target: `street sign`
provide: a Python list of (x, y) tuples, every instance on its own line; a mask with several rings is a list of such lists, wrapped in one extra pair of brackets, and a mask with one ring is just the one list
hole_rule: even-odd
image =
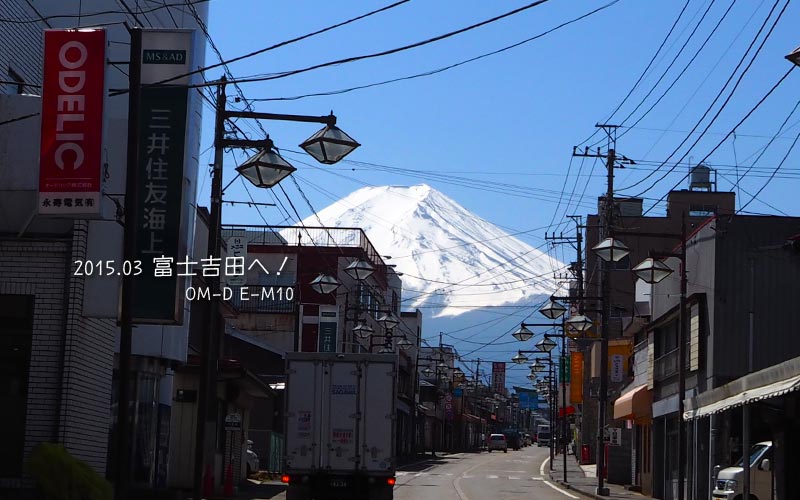
[(603, 441), (613, 446), (621, 446), (621, 436), (622, 428), (605, 428), (604, 431), (604, 437)]
[(242, 426), (241, 415), (237, 413), (232, 413), (225, 416), (224, 429), (226, 431), (236, 431), (241, 430)]
[[(247, 257), (247, 242), (245, 236), (232, 236), (227, 239), (227, 244), (228, 256), (233, 257), (242, 258), (243, 263)], [(225, 279), (228, 286), (246, 286), (246, 277), (243, 272), (241, 275), (229, 275), (226, 273)]]

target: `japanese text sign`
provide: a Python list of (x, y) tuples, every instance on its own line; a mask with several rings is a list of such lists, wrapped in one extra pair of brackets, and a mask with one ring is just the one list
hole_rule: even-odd
[(44, 65), (42, 95), (39, 194), (38, 210), (40, 214), (59, 215), (99, 214), (102, 164), (101, 158), (105, 80), (106, 35), (104, 30), (95, 29), (79, 30), (46, 30), (44, 36)]

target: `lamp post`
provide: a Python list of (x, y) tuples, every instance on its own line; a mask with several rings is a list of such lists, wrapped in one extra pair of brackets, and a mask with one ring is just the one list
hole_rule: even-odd
[[(531, 366), (532, 375), (540, 374), (546, 369), (548, 370), (547, 383), (547, 389), (544, 393), (548, 400), (550, 415), (550, 439), (549, 444), (550, 458), (549, 462), (550, 466), (550, 471), (553, 471), (555, 458), (555, 444), (554, 440), (555, 432), (555, 425), (557, 421), (557, 399), (552, 396), (556, 392), (555, 385), (555, 373), (554, 364), (552, 360), (552, 353), (549, 351), (544, 351), (540, 349), (538, 353), (542, 354), (546, 352), (548, 358), (537, 358)], [(544, 362), (548, 363), (545, 366)]]
[[(609, 491), (604, 485), (605, 457), (605, 446), (604, 437), (605, 433), (608, 391), (608, 344), (610, 337), (611, 279), (612, 274), (610, 264), (622, 259), (630, 253), (626, 246), (613, 237), (613, 228), (611, 223), (613, 216), (613, 193), (609, 184), (609, 190), (606, 197), (606, 228), (608, 237), (596, 245), (591, 249), (602, 259), (602, 281), (601, 294), (602, 298), (601, 319), (600, 358), (600, 379), (598, 399), (598, 422), (596, 458), (598, 483), (596, 490), (596, 495), (607, 496)], [(609, 162), (613, 167), (613, 149), (609, 153)], [(613, 168), (609, 168), (609, 177), (612, 177)]]
[[(686, 213), (682, 212), (681, 230), (680, 234), (618, 231), (617, 234), (641, 237), (666, 238), (679, 241), (679, 252), (673, 252), (651, 251), (649, 256), (631, 269), (635, 276), (649, 284), (659, 283), (674, 271), (660, 259), (667, 258), (678, 258), (680, 262), (680, 289), (679, 312), (678, 355), (677, 371), (678, 379), (678, 479), (678, 500), (685, 500), (685, 479), (686, 449), (686, 427), (683, 419), (686, 384), (686, 347), (688, 324), (688, 318), (686, 302), (687, 296), (686, 247)], [(601, 258), (605, 257), (598, 253)]]
[[(225, 89), (227, 81), (224, 76), (218, 83), (215, 122), (214, 143), (215, 153), (212, 174), (208, 244), (209, 259), (219, 259), (221, 254), (221, 216), (223, 188), (222, 181), (224, 148), (259, 148), (258, 152), (237, 168), (238, 173), (258, 187), (271, 188), (296, 170), (274, 150), (272, 141), (268, 138), (257, 140), (225, 138), (225, 120), (236, 118), (322, 123), (326, 126), (301, 144), (302, 148), (320, 162), (326, 164), (336, 163), (360, 145), (336, 126), (336, 117), (332, 114), (325, 116), (314, 116), (279, 114), (226, 110), (227, 99)], [(206, 423), (214, 424), (216, 414), (216, 363), (220, 347), (219, 331), (220, 278), (212, 275), (209, 279), (210, 299), (207, 322), (208, 326), (202, 337), (194, 471), (194, 498), (202, 498), (203, 466), (213, 462), (206, 454)], [(332, 281), (318, 277), (320, 289), (329, 289), (335, 285)]]
[[(356, 306), (355, 309), (355, 319), (356, 325), (351, 332), (352, 352), (356, 352), (356, 346), (355, 337), (367, 337), (373, 332), (372, 328), (361, 320), (361, 308), (363, 296), (362, 286), (365, 286), (365, 281), (374, 273), (375, 268), (370, 262), (358, 259), (352, 262), (344, 268), (344, 272), (358, 283), (357, 291), (358, 295), (355, 299)], [(345, 323), (345, 328), (347, 328), (347, 319)]]
[[(436, 422), (438, 414), (438, 401), (439, 397), (438, 392), (439, 386), (441, 382), (440, 377), (440, 373), (442, 369), (446, 369), (449, 367), (444, 363), (442, 354), (440, 350), (438, 358), (422, 357), (419, 358), (420, 361), (434, 362), (435, 369), (431, 369), (429, 364), (422, 372), (425, 377), (430, 378), (433, 376), (436, 381), (436, 393), (434, 397), (434, 419), (432, 431), (431, 442), (432, 449), (431, 452), (432, 457), (436, 458)], [(424, 444), (423, 446), (423, 453), (424, 451)]]

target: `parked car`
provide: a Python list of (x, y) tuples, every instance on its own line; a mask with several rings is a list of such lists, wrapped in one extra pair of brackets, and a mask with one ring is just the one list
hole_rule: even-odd
[(253, 441), (248, 439), (246, 445), (247, 443), (246, 454), (246, 471), (248, 477), (260, 470), (259, 458), (257, 454), (252, 450), (253, 445)]
[(524, 433), (524, 446), (528, 446), (532, 445), (532, 436), (528, 433)]
[[(751, 497), (761, 500), (768, 500), (772, 498), (772, 473), (771, 469), (772, 447), (771, 441), (757, 443), (751, 447), (749, 455), (750, 465), (750, 489)], [(719, 470), (719, 466), (715, 467), (716, 473), (712, 495), (713, 500), (726, 500), (741, 499), (743, 492), (743, 474), (744, 456), (733, 466)]]
[(501, 450), (507, 453), (508, 449), (508, 445), (506, 437), (504, 434), (490, 434), (487, 447), (489, 452), (493, 450)]
[(507, 430), (502, 432), (506, 436), (506, 440), (509, 447), (515, 450), (519, 450), (521, 446), (521, 432), (514, 430)]

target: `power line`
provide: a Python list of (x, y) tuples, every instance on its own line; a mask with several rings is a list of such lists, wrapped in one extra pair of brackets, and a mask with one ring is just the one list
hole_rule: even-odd
[(550, 0), (538, 0), (529, 4), (497, 16), (463, 28), (407, 45), (374, 53), (350, 57), (318, 64), (300, 69), (287, 71), (276, 74), (250, 78), (245, 78), (234, 80), (238, 83), (247, 83), (273, 80), (288, 77), (318, 69), (333, 66), (390, 55), (421, 47), (427, 45), (473, 30), (509, 17), (545, 3)]
[[(797, 66), (792, 65), (790, 68), (773, 86), (748, 112), (732, 129), (712, 150), (700, 163), (702, 163), (707, 158), (722, 144), (727, 140), (728, 136), (756, 111), (765, 100), (772, 94)], [(664, 200), (668, 193), (657, 200), (656, 204), (655, 204), (643, 213), (643, 216), (650, 212), (657, 204)], [(689, 175), (687, 172), (673, 188), (674, 189), (682, 183)], [(674, 170), (674, 166), (670, 171)]]
[(607, 4), (578, 17), (562, 23), (544, 32), (516, 43), (508, 45), (496, 50), (467, 59), (442, 67), (414, 74), (352, 87), (335, 90), (310, 93), (286, 97), (265, 98), (253, 99), (256, 102), (281, 101), (290, 101), (313, 97), (337, 95), (351, 92), (424, 77), (435, 75), (475, 61), (501, 53), (538, 39), (566, 26), (581, 20), (603, 10), (617, 3), (620, 0), (615, 0)]
[[(29, 24), (49, 21), (55, 19), (71, 19), (76, 18), (80, 19), (84, 18), (120, 14), (126, 14), (126, 12), (119, 10), (109, 10), (107, 11), (101, 11), (90, 13), (51, 15), (37, 18), (0, 18), (0, 22), (12, 24)], [(185, 2), (168, 4), (164, 4), (145, 10), (140, 10), (140, 14), (148, 14), (163, 9), (170, 9), (173, 7), (181, 7), (187, 4), (193, 5), (207, 2), (210, 0), (186, 0)]]
[[(717, 119), (730, 101), (739, 85), (750, 68), (777, 24), (789, 3), (788, 0), (775, 20), (772, 26), (735, 83), (727, 97), (700, 135), (678, 161), (683, 161), (689, 153), (699, 142), (705, 133)], [(775, 3), (745, 52), (725, 83), (722, 90), (714, 99), (692, 129), (692, 133), (697, 129), (705, 118), (710, 112), (738, 71), (772, 15), (780, 0), (776, 0)], [(653, 175), (671, 159), (689, 139), (691, 135), (687, 135), (662, 164), (662, 165), (639, 181), (619, 190), (624, 191), (632, 188), (644, 182)], [(669, 171), (641, 193), (645, 193), (651, 189), (676, 168), (674, 165)], [(781, 81), (788, 75), (788, 71)]]

